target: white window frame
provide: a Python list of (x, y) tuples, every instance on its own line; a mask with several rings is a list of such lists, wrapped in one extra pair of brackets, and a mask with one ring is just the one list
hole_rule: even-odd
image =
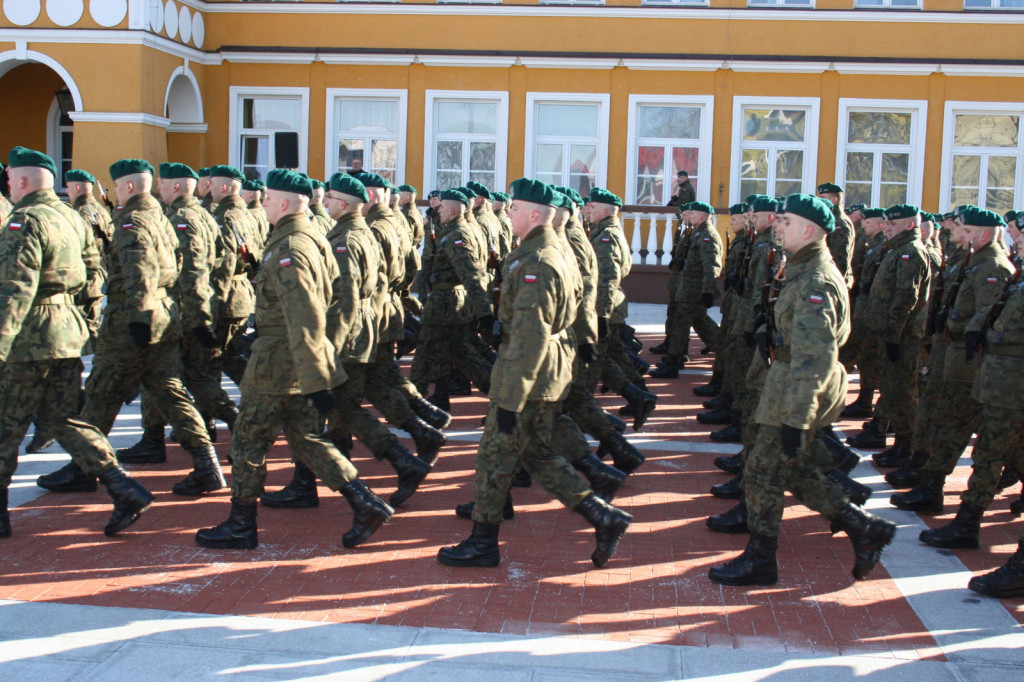
[[(240, 138), (242, 134), (240, 117), (242, 109), (242, 100), (246, 98), (272, 97), (283, 98), (300, 98), (300, 122), (298, 149), (299, 172), (307, 172), (308, 156), (309, 106), (309, 88), (295, 87), (230, 86), (229, 91), (229, 161), (238, 168), (242, 169)], [(269, 171), (275, 168), (273, 143), (271, 143)]]
[(588, 6), (599, 6), (605, 4), (605, 0), (539, 0), (538, 5), (565, 5)]
[[(940, 181), (940, 206), (943, 211), (950, 211), (952, 170), (952, 162), (955, 150), (953, 144), (955, 129), (955, 118), (957, 114), (998, 115), (1011, 115), (1020, 117), (1020, 126), (1018, 136), (1017, 161), (1017, 169), (1015, 187), (1015, 199), (1018, 204), (1024, 197), (1024, 102), (993, 102), (947, 101), (945, 105), (943, 127), (943, 142)], [(985, 186), (983, 182), (979, 187), (979, 204), (983, 203)], [(1003, 156), (1010, 155), (1011, 148), (999, 148)], [(977, 150), (995, 148), (984, 148), (973, 147), (965, 149)], [(983, 174), (979, 182), (985, 179)]]
[[(325, 175), (325, 181), (337, 172), (337, 145), (340, 134), (336, 129), (336, 103), (337, 99), (396, 100), (398, 109), (398, 147), (396, 159), (396, 185), (404, 183), (406, 171), (408, 103), (408, 91), (404, 89), (368, 89), (346, 88), (327, 88), (326, 94)], [(369, 165), (368, 158), (364, 158), (364, 170), (372, 171)], [(364, 151), (364, 157), (370, 153), (368, 149)]]
[[(780, 149), (800, 149), (804, 150), (803, 165), (802, 192), (812, 194), (816, 188), (817, 164), (819, 137), (820, 98), (814, 97), (777, 98), (742, 96), (733, 96), (733, 107), (732, 157), (731, 162), (729, 195), (731, 204), (739, 203), (743, 197), (740, 192), (742, 153), (744, 147), (743, 134), (743, 112), (745, 108), (778, 109), (807, 108), (804, 143), (780, 142), (773, 142), (768, 145)], [(748, 146), (758, 148), (758, 144), (754, 143)]]
[(60, 124), (61, 115), (56, 96), (52, 101), (47, 114), (47, 154), (56, 162), (58, 171), (54, 180), (54, 191), (61, 194), (66, 193), (66, 185), (62, 169), (63, 151), (62, 132), (71, 132), (74, 136), (74, 126), (64, 126)]
[(967, 6), (965, 0), (963, 9), (967, 11), (1021, 11), (1022, 7), (1001, 7), (1002, 0), (990, 0), (992, 4), (984, 7), (980, 6)]
[(647, 6), (696, 6), (705, 7), (709, 5), (708, 0), (642, 0), (642, 5)]
[[(438, 101), (484, 101), (497, 103), (497, 134), (495, 138), (495, 176), (494, 185), (491, 189), (504, 192), (507, 185), (508, 121), (509, 111), (509, 91), (426, 90), (425, 95), (424, 172), (423, 171), (424, 184), (431, 189), (437, 188), (436, 169), (435, 165), (436, 143), (434, 136), (434, 127), (435, 106)], [(463, 141), (491, 141), (492, 136), (466, 133), (458, 136)], [(464, 168), (464, 175), (469, 172), (470, 168)]]
[(775, 9), (815, 9), (815, 0), (811, 0), (807, 3), (803, 4), (790, 4), (783, 0), (760, 0), (758, 3), (753, 0), (747, 0), (747, 8), (756, 8), (767, 7)]
[[(637, 149), (639, 145), (639, 138), (637, 129), (639, 108), (644, 105), (651, 106), (675, 106), (682, 105), (702, 109), (699, 136), (696, 145), (699, 149), (697, 176), (699, 181), (698, 185), (697, 200), (710, 202), (710, 182), (714, 111), (714, 96), (641, 95), (635, 94), (629, 96), (628, 123), (627, 127), (626, 204), (636, 204)], [(672, 145), (674, 139), (665, 138), (656, 143), (665, 146)], [(664, 181), (670, 187), (675, 178), (666, 176)]]
[[(907, 203), (921, 205), (922, 198), (927, 129), (927, 108), (928, 104), (926, 100), (896, 100), (874, 99), (840, 98), (839, 105), (835, 183), (846, 187), (846, 153), (860, 151), (885, 152), (891, 148), (871, 144), (848, 143), (849, 128), (848, 121), (850, 112), (910, 113), (912, 117), (912, 122), (909, 145), (892, 145), (891, 150), (900, 153), (906, 150), (910, 155), (908, 174)], [(872, 205), (880, 205), (875, 199), (877, 179), (873, 177), (872, 184)]]
[(900, 10), (922, 10), (922, 0), (915, 0), (915, 5), (894, 5), (892, 0), (881, 0), (882, 4), (862, 4), (862, 0), (854, 0), (854, 9), (873, 10), (895, 9)]
[(598, 104), (598, 117), (597, 158), (594, 171), (596, 187), (607, 187), (607, 164), (609, 140), (609, 123), (610, 95), (603, 93), (569, 93), (527, 92), (526, 107), (524, 170), (527, 177), (534, 177), (536, 173), (534, 165), (535, 161), (535, 147), (538, 141), (534, 138), (536, 106), (543, 103), (566, 104)]

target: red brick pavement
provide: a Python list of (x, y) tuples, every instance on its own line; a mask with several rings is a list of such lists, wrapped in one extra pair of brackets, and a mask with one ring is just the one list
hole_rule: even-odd
[[(446, 628), (530, 635), (565, 635), (626, 641), (836, 654), (867, 653), (903, 659), (941, 658), (933, 640), (882, 566), (866, 581), (854, 583), (849, 574), (852, 560), (847, 539), (829, 536), (826, 522), (798, 504), (787, 507), (779, 552), (780, 583), (768, 589), (724, 589), (706, 580), (707, 569), (739, 553), (747, 537), (712, 534), (704, 526), (705, 516), (725, 510), (730, 503), (709, 497), (708, 487), (725, 479), (708, 454), (659, 450), (657, 445), (643, 445), (649, 461), (629, 479), (616, 503), (636, 519), (607, 568), (595, 570), (589, 561), (594, 535), (582, 518), (561, 507), (542, 488), (514, 489), (517, 517), (501, 527), (503, 561), (498, 569), (452, 569), (435, 561), (437, 549), (465, 538), (471, 525), (453, 516), (454, 505), (472, 498), (475, 443), (452, 441), (425, 485), (364, 548), (345, 550), (339, 540), (352, 521), (344, 499), (321, 487), (322, 505), (316, 510), (260, 510), (260, 548), (249, 552), (204, 550), (193, 543), (194, 530), (225, 519), (229, 494), (224, 492), (192, 501), (169, 494), (172, 483), (186, 473), (186, 455), (176, 446), (169, 446), (169, 465), (135, 467), (134, 473), (158, 495), (154, 507), (121, 537), (106, 540), (100, 532), (109, 511), (105, 494), (44, 495), (12, 513), (16, 536), (0, 543), (0, 598), (312, 620)], [(690, 391), (700, 377), (685, 376), (678, 381), (651, 381), (662, 402), (643, 433), (666, 438), (706, 441), (709, 430), (691, 418), (700, 406)], [(1008, 498), (1002, 497), (984, 532), (987, 550), (960, 554), (973, 570), (986, 571), (1006, 561), (1022, 523), (1007, 517)], [(354, 458), (368, 484), (383, 495), (393, 490), (394, 473), (357, 446)], [(455, 399), (453, 430), (478, 430), (485, 403), (478, 396)], [(287, 446), (281, 440), (269, 455), (269, 487), (284, 485), (290, 475)], [(709, 358), (696, 359), (691, 367), (710, 368)], [(1007, 602), (1007, 607), (1021, 620), (1022, 606)], [(230, 446), (221, 442), (216, 448), (224, 455)], [(604, 398), (610, 408), (621, 401)]]

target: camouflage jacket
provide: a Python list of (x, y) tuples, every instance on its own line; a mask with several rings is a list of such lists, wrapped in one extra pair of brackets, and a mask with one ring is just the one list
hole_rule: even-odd
[(254, 274), (253, 262), (258, 263), (262, 257), (262, 248), (255, 220), (247, 210), (244, 202), (239, 195), (228, 195), (223, 198), (212, 215), (218, 225), (221, 244), (219, 250), (219, 260), (211, 276), (211, 281), (218, 303), (218, 316), (227, 319), (244, 318), (253, 313), (254, 299), (253, 288), (250, 279)]
[[(732, 312), (733, 320), (729, 333), (740, 336), (755, 332), (761, 304), (763, 287), (769, 276), (769, 271), (777, 272), (782, 260), (783, 251), (781, 245), (774, 239), (773, 230), (769, 228), (756, 235), (754, 243), (743, 294), (735, 299)], [(769, 254), (774, 250), (773, 265), (769, 268)]]
[(826, 239), (829, 250), (837, 267), (846, 280), (848, 288), (852, 287), (854, 282), (852, 263), (853, 252), (855, 247), (855, 233), (853, 225), (841, 207), (833, 206), (833, 213), (835, 220), (835, 230), (829, 234)]
[(80, 305), (87, 305), (92, 301), (103, 298), (104, 294), (103, 288), (106, 281), (106, 271), (102, 264), (102, 260), (109, 250), (113, 234), (113, 225), (111, 217), (105, 206), (96, 201), (91, 195), (83, 195), (76, 198), (72, 205), (88, 226), (95, 241), (100, 260), (100, 265), (91, 275), (86, 285), (78, 295), (78, 301)]
[(265, 210), (259, 199), (248, 203), (246, 207), (249, 212), (253, 217), (256, 222), (257, 230), (260, 236), (260, 243), (265, 244), (269, 236), (270, 229), (269, 220)]
[[(972, 390), (972, 398), (980, 404), (1021, 409), (1020, 401), (1016, 399), (1024, 385), (1024, 282), (1019, 282), (1011, 287), (1003, 309), (985, 332), (985, 353), (976, 374)], [(967, 327), (967, 331), (982, 331), (992, 306), (987, 306), (973, 317)], [(1019, 424), (1010, 424), (1009, 428), (1020, 429)]]
[(180, 315), (177, 301), (170, 295), (180, 272), (181, 262), (175, 231), (162, 211), (159, 202), (149, 194), (134, 195), (113, 217), (115, 228), (111, 249), (106, 258), (108, 276), (107, 289), (108, 300), (98, 336), (102, 345), (111, 348), (131, 348), (133, 344), (128, 328), (129, 323), (140, 323), (150, 326), (151, 343), (174, 341), (181, 337)]
[(335, 349), (326, 336), (326, 313), (333, 302), (335, 281), (339, 275), (337, 263), (331, 254), (331, 247), (302, 213), (282, 217), (275, 227), (266, 247), (261, 266), (253, 281), (256, 296), (255, 315), (257, 337), (240, 386), (243, 394), (284, 395), (307, 394), (332, 388), (344, 382), (345, 376), (340, 364), (336, 362)]
[(575, 256), (582, 280), (582, 288), (581, 303), (572, 327), (578, 344), (590, 343), (596, 345), (598, 341), (596, 307), (597, 285), (597, 262), (593, 247), (577, 218), (572, 216), (566, 226), (565, 234)]
[(621, 286), (621, 281), (629, 274), (632, 263), (632, 254), (621, 228), (618, 217), (610, 216), (601, 220), (591, 231), (590, 240), (595, 252), (598, 268), (598, 280), (596, 302), (596, 317), (612, 318), (612, 322), (622, 322), (625, 318), (624, 311), (627, 300)]
[(514, 247), (514, 233), (510, 219), (505, 209), (493, 213), (496, 219), (500, 228), (499, 237), (499, 247), (498, 254), (500, 259), (504, 260)]
[(397, 225), (394, 214), (386, 204), (378, 203), (369, 207), (365, 219), (381, 247), (382, 252), (381, 275), (376, 311), (379, 326), (379, 343), (400, 340), (404, 335), (404, 314), (400, 299), (400, 293), (405, 275), (405, 255), (409, 243), (406, 231)]
[(0, 193), (0, 221), (6, 222), (11, 213), (13, 209), (12, 205), (8, 199)]
[(464, 219), (460, 218), (440, 227), (441, 232), (435, 240), (434, 252), (429, 273), (430, 292), (424, 305), (422, 319), (423, 324), (464, 324), (491, 313), (491, 306), (487, 291), (488, 279), (485, 269), (486, 262), (480, 260), (472, 234), (473, 229)]
[(550, 224), (536, 227), (509, 256), (504, 267), (498, 318), (503, 326), (503, 339), (491, 376), (490, 400), (503, 409), (519, 413), (528, 401), (550, 402), (563, 400), (570, 388), (575, 351), (572, 334), (568, 331), (578, 308), (581, 291), (574, 287), (575, 280), (570, 269), (573, 264), (566, 259), (566, 248)]
[(74, 305), (73, 296), (85, 286), (90, 273), (98, 268), (99, 256), (92, 235), (77, 214), (60, 201), (51, 188), (28, 194), (15, 204), (0, 230), (0, 362), (23, 362), (80, 357), (89, 338), (88, 327), (79, 309)]
[(476, 221), (481, 227), (486, 238), (488, 253), (493, 252), (500, 258), (501, 227), (497, 219), (486, 202), (472, 209), (473, 216)]
[(686, 254), (682, 255), (684, 259), (676, 292), (681, 294), (684, 289), (691, 292), (697, 288), (703, 294), (716, 294), (718, 290), (718, 279), (722, 270), (723, 247), (720, 235), (708, 220), (696, 226)]
[(322, 204), (311, 204), (309, 207), (309, 218), (312, 225), (324, 235), (332, 229), (333, 229), (334, 223), (329, 214)]
[(176, 199), (168, 209), (168, 218), (175, 230), (182, 262), (180, 274), (175, 286), (183, 327), (187, 330), (203, 327), (214, 327), (214, 296), (210, 281), (210, 274), (215, 264), (217, 238), (219, 233), (216, 223), (194, 195), (186, 195)]
[(775, 306), (777, 360), (770, 367), (754, 418), (757, 423), (775, 426), (784, 424), (801, 429), (813, 429), (829, 424), (843, 408), (847, 390), (846, 371), (838, 360), (838, 351), (850, 334), (849, 298), (845, 280), (836, 267), (823, 239), (807, 245), (787, 261), (785, 282)]
[(920, 340), (924, 337), (928, 307), (928, 294), (931, 275), (929, 258), (920, 237), (920, 228), (912, 228), (896, 235), (889, 240), (889, 248), (872, 282), (867, 308), (868, 327), (887, 342), (898, 343), (909, 340)]
[(414, 249), (419, 249), (422, 245), (425, 232), (423, 216), (419, 209), (412, 200), (400, 207), (401, 214), (405, 219), (410, 228), (411, 232), (412, 245)]
[(374, 360), (378, 338), (378, 324), (375, 317), (374, 298), (377, 291), (381, 257), (380, 246), (362, 216), (357, 213), (349, 213), (341, 218), (326, 236), (338, 267), (339, 276), (335, 283), (335, 293), (336, 301), (327, 312), (327, 336), (333, 345), (340, 362), (366, 364)]
[(864, 297), (865, 304), (876, 274), (881, 264), (883, 255), (888, 239), (883, 231), (880, 231), (868, 241), (862, 257), (862, 266), (858, 277), (859, 295)]

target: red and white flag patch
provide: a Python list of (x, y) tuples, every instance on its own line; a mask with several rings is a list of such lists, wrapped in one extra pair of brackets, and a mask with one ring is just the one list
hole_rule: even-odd
[(987, 277), (985, 281), (989, 284), (993, 284), (998, 283), (998, 278), (994, 277)]
[(902, 260), (906, 261), (910, 259), (910, 255), (908, 254), (903, 254), (901, 257)]
[(533, 274), (524, 274), (524, 282), (529, 283), (535, 283), (537, 279), (537, 275)]
[(463, 240), (459, 239), (454, 242), (454, 245), (458, 246), (463, 244), (464, 242)]
[(601, 241), (603, 243), (610, 243), (610, 238), (602, 238)]
[(122, 229), (129, 229), (134, 227), (134, 224), (132, 223), (122, 224)]
[(286, 257), (279, 260), (279, 264), (281, 267), (285, 267), (290, 266), (292, 262), (290, 257)]
[(341, 253), (347, 253), (347, 247), (343, 246), (339, 246), (337, 247), (336, 248), (336, 252)]
[(820, 294), (810, 294), (808, 301), (814, 304), (819, 304), (823, 303), (823, 296)]
[(17, 231), (21, 229), (22, 225), (22, 223), (17, 223), (11, 222), (8, 229)]
[(182, 230), (188, 229), (187, 228), (187, 224), (185, 223), (181, 223), (177, 224), (177, 229)]

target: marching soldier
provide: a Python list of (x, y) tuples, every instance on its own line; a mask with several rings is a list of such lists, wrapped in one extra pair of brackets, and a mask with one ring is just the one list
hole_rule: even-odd
[(308, 210), (312, 216), (311, 223), (316, 227), (321, 230), (324, 235), (334, 226), (334, 222), (325, 208), (323, 204), (323, 200), (326, 189), (325, 183), (315, 179), (310, 179), (313, 186), (313, 195), (310, 201)]
[(265, 184), (258, 180), (245, 180), (242, 185), (241, 196), (246, 203), (246, 207), (255, 220), (257, 225), (257, 229), (262, 243), (266, 242), (269, 236), (269, 231), (270, 227), (265, 210), (262, 205), (261, 199)]
[(852, 288), (854, 280), (854, 275), (852, 267), (852, 259), (855, 246), (856, 237), (853, 223), (844, 210), (844, 192), (842, 187), (833, 183), (823, 183), (817, 187), (817, 195), (831, 204), (834, 217), (836, 221), (836, 229), (828, 235), (827, 242), (829, 250), (840, 272), (846, 279), (848, 288)]

